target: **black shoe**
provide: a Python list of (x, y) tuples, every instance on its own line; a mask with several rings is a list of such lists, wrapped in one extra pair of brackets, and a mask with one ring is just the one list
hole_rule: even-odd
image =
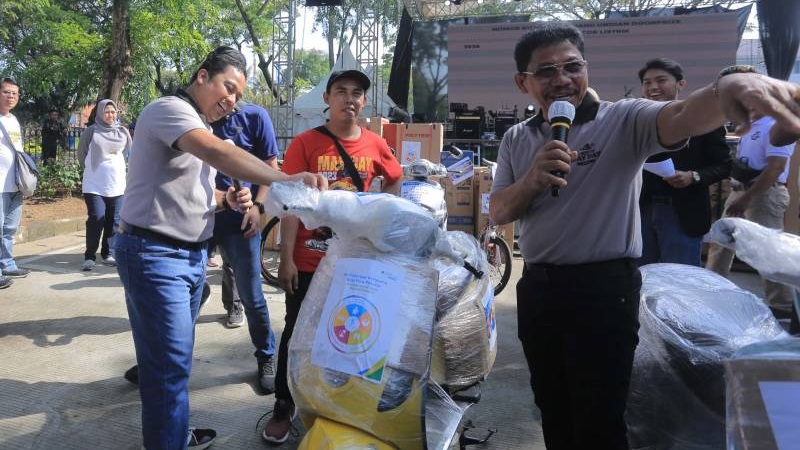
[(127, 370), (124, 375), (124, 378), (128, 381), (134, 384), (138, 384), (139, 380), (138, 365), (134, 365), (134, 366)]
[(258, 363), (258, 382), (263, 395), (267, 395), (273, 393), (275, 390), (275, 380), (274, 357), (270, 356), (266, 361)]
[(217, 435), (216, 431), (212, 429), (208, 429), (190, 428), (187, 440), (188, 449), (193, 450), (202, 450), (208, 448), (213, 444)]
[(9, 287), (13, 284), (13, 280), (5, 276), (0, 276), (0, 289), (4, 289)]
[(30, 273), (30, 269), (20, 268), (19, 267), (15, 270), (4, 270), (3, 272), (3, 276), (10, 278), (23, 278), (27, 277)]

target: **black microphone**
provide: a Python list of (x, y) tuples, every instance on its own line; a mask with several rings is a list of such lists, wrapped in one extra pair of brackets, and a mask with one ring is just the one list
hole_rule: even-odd
[[(575, 116), (575, 107), (570, 102), (562, 100), (557, 100), (552, 103), (548, 110), (548, 114), (552, 135), (552, 139), (566, 143), (570, 126)], [(554, 184), (551, 188), (551, 195), (558, 198), (560, 187)], [(558, 171), (554, 171), (550, 174), (564, 179), (565, 173)]]

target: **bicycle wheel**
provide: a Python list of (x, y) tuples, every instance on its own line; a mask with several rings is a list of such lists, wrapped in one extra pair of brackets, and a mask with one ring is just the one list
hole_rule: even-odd
[(262, 232), (261, 241), (261, 271), (262, 277), (266, 283), (272, 286), (278, 287), (278, 278), (277, 278), (280, 259), (279, 226), (280, 219), (274, 216), (268, 223)]
[(510, 279), (512, 267), (511, 252), (507, 242), (499, 236), (491, 237), (488, 248), (485, 248), (490, 268), (490, 276), (494, 286), (494, 294), (497, 295), (502, 292)]

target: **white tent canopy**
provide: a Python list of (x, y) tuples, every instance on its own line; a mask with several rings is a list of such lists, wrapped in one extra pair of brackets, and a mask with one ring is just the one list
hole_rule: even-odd
[[(325, 77), (310, 91), (294, 100), (293, 133), (294, 137), (304, 131), (324, 124), (328, 116), (326, 110), (327, 106), (323, 100), (323, 96), (330, 74), (336, 71), (351, 69), (361, 69), (349, 47), (344, 46), (333, 67)], [(377, 105), (373, 105), (371, 91), (367, 95), (368, 101), (361, 113), (361, 117), (369, 117), (375, 115), (381, 115), (388, 118), (390, 109), (396, 106), (383, 89), (382, 82), (372, 79), (373, 83), (369, 90), (377, 89), (378, 93)]]

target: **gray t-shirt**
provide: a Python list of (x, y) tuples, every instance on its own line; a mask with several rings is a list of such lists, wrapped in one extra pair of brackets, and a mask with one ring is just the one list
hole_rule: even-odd
[[(638, 201), (642, 181), (641, 172), (644, 161), (651, 155), (681, 148), (666, 149), (659, 143), (657, 129), (657, 114), (668, 103), (637, 99), (614, 102), (601, 102), (594, 119), (572, 125), (568, 138), (569, 147), (578, 152), (578, 159), (571, 164), (571, 171), (567, 176), (568, 186), (561, 188), (559, 197), (552, 197), (549, 188), (534, 199), (519, 222), (519, 244), (525, 261), (534, 263), (579, 264), (628, 257), (637, 258), (641, 256), (642, 247)], [(493, 191), (505, 188), (524, 177), (528, 171), (539, 148), (552, 139), (549, 123), (541, 122), (537, 127), (536, 117), (510, 128), (503, 138), (498, 155), (498, 166), (493, 186)]]
[(169, 96), (156, 100), (145, 107), (138, 119), (129, 162), (126, 191), (120, 217), (127, 223), (185, 241), (198, 242), (209, 239), (213, 232), (216, 203), (214, 196), (214, 180), (216, 170), (195, 156), (177, 149), (172, 145), (185, 133), (197, 129), (211, 129), (189, 103), (176, 97)]

